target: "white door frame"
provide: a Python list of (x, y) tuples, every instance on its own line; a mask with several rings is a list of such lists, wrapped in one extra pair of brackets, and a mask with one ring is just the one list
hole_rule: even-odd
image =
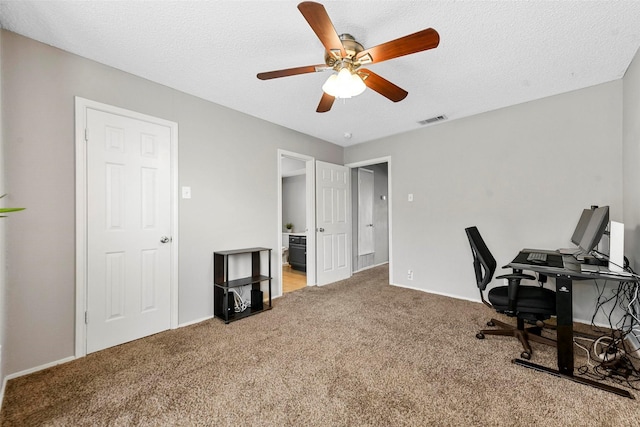
[(75, 358), (86, 356), (86, 332), (85, 313), (87, 309), (87, 256), (88, 252), (87, 241), (87, 154), (85, 133), (87, 121), (87, 111), (91, 109), (153, 123), (169, 127), (171, 131), (170, 141), (171, 147), (171, 232), (172, 239), (171, 252), (171, 274), (170, 281), (171, 285), (170, 324), (171, 330), (178, 327), (178, 241), (178, 127), (177, 123), (75, 96), (75, 162), (76, 200), (76, 301), (75, 326)]
[[(306, 247), (307, 253), (307, 269), (306, 274), (308, 287), (316, 284), (316, 242), (315, 193), (315, 158), (310, 156), (288, 151), (281, 149), (277, 149), (277, 171), (277, 207), (278, 211), (277, 218), (277, 222), (278, 260), (281, 260), (280, 251), (283, 245), (282, 238), (282, 170), (281, 165), (283, 156), (305, 162), (306, 178), (306, 203), (307, 243)], [(282, 269), (280, 265), (279, 271), (280, 277), (277, 282), (275, 296), (283, 296), (282, 283)]]
[(393, 277), (393, 261), (392, 228), (393, 221), (392, 220), (392, 208), (393, 204), (392, 191), (392, 156), (387, 156), (379, 158), (344, 164), (351, 169), (369, 166), (382, 163), (387, 163), (388, 199), (388, 223), (389, 267), (389, 278), (390, 284)]

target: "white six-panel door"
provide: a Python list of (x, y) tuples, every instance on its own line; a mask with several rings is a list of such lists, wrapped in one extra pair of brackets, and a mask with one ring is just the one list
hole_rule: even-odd
[(316, 161), (316, 191), (317, 273), (317, 284), (322, 285), (345, 279), (351, 276), (350, 202), (350, 169), (344, 166)]
[(162, 125), (88, 108), (87, 113), (87, 298), (87, 353), (92, 352), (159, 332), (171, 327), (171, 128)]

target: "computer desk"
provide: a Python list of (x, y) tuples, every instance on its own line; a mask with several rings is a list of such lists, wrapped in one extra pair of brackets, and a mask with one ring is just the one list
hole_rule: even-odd
[(526, 260), (527, 254), (531, 252), (545, 252), (549, 254), (560, 255), (557, 251), (552, 251), (533, 249), (523, 249), (513, 261), (506, 266), (516, 271), (529, 270), (555, 278), (556, 288), (557, 336), (557, 370), (546, 367), (527, 361), (514, 358), (513, 363), (561, 377), (633, 399), (633, 395), (627, 390), (618, 388), (582, 377), (574, 376), (573, 321), (572, 290), (573, 281), (598, 279), (614, 281), (638, 282), (638, 279), (632, 276), (625, 276), (609, 272), (585, 273), (581, 271), (580, 264), (572, 255), (562, 255), (563, 267), (557, 267), (532, 263)]

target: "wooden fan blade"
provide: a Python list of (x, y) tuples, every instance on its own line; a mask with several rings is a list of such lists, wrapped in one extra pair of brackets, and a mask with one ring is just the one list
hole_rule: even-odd
[(363, 79), (367, 87), (375, 91), (394, 102), (398, 102), (404, 99), (408, 94), (408, 92), (373, 72), (367, 69), (361, 69), (357, 72)]
[(356, 55), (356, 60), (363, 59), (362, 63), (370, 63), (365, 58), (368, 54), (371, 59), (371, 63), (376, 63), (434, 48), (438, 46), (439, 42), (439, 35), (436, 30), (430, 28), (399, 38), (365, 50)]
[(328, 112), (331, 108), (334, 102), (335, 98), (335, 97), (323, 92), (323, 94), (319, 104), (316, 111), (319, 113)]
[(299, 4), (298, 8), (325, 48), (328, 52), (339, 50), (343, 59), (346, 55), (346, 52), (342, 43), (323, 5), (318, 3), (306, 1)]
[(318, 65), (298, 67), (267, 72), (258, 73), (257, 77), (262, 80), (266, 80), (270, 79), (302, 74), (323, 71), (329, 68), (326, 64), (318, 64)]

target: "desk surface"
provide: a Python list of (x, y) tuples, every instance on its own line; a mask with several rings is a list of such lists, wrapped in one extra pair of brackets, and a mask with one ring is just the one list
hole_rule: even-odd
[[(638, 279), (630, 275), (608, 271), (591, 272), (581, 271), (581, 262), (571, 255), (564, 255), (556, 251), (535, 249), (523, 249), (513, 261), (506, 266), (508, 268), (533, 271), (550, 276), (559, 276), (572, 278), (574, 280), (585, 280), (600, 279), (620, 281), (638, 281)], [(532, 252), (539, 252), (562, 257), (563, 267), (554, 266), (552, 262), (551, 265), (538, 264), (527, 261), (527, 254)]]

